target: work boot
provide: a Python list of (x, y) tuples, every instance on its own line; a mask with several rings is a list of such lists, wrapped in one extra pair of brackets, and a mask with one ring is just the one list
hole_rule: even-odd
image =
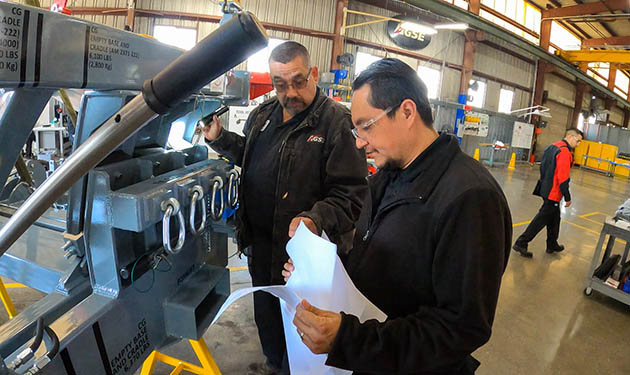
[(556, 243), (555, 245), (547, 245), (546, 253), (551, 254), (555, 252), (560, 252), (564, 250), (565, 249), (564, 245), (561, 245)]
[(516, 243), (513, 246), (513, 250), (517, 251), (522, 256), (528, 258), (533, 258), (533, 253), (529, 252), (526, 246), (518, 245), (520, 244)]

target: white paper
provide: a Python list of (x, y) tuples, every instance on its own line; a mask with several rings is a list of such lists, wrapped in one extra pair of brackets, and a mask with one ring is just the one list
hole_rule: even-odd
[(513, 129), (512, 141), (511, 145), (515, 148), (521, 148), (530, 149), (534, 130), (534, 125), (527, 123), (515, 121)]
[(286, 286), (271, 286), (240, 289), (232, 293), (215, 317), (213, 324), (231, 303), (245, 295), (257, 291), (265, 291), (279, 298), (283, 317), (288, 357), (292, 375), (308, 375), (351, 374), (351, 371), (342, 370), (326, 366), (327, 355), (314, 355), (301, 340), (293, 323), (296, 307), (303, 298), (317, 308), (337, 312), (343, 311), (358, 317), (361, 322), (370, 319), (376, 319), (382, 323), (387, 316), (358, 291), (347, 274), (336, 252), (336, 245), (312, 232), (301, 222), (293, 238), (287, 243), (287, 251), (296, 268)]

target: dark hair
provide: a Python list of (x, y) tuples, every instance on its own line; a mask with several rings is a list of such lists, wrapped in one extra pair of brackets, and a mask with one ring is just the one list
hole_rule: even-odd
[[(419, 114), (425, 124), (430, 127), (433, 125), (433, 118), (431, 109), (427, 94), (427, 88), (414, 69), (400, 60), (391, 58), (386, 58), (378, 61), (371, 64), (363, 71), (359, 75), (353, 83), (353, 90), (357, 90), (366, 84), (370, 86), (371, 91), (368, 100), (370, 105), (376, 108), (385, 109), (398, 106), (404, 99), (412, 99), (416, 105)], [(390, 118), (394, 116), (395, 111), (391, 111), (388, 115)]]
[(572, 128), (567, 130), (566, 135), (572, 134), (574, 135), (578, 135), (582, 137), (583, 139), (584, 135), (583, 132), (581, 130), (574, 128)]
[(301, 57), (306, 65), (310, 68), (310, 57), (309, 53), (305, 47), (301, 44), (297, 42), (293, 41), (287, 41), (280, 44), (273, 49), (270, 55), (269, 60), (270, 62), (273, 61), (279, 62), (285, 64), (293, 60), (297, 57)]

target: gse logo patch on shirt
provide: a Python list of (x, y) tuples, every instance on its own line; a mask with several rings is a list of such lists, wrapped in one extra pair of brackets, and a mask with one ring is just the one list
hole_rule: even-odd
[(312, 142), (323, 143), (321, 144), (325, 143), (325, 139), (323, 136), (319, 135), (312, 135), (308, 138), (307, 142)]

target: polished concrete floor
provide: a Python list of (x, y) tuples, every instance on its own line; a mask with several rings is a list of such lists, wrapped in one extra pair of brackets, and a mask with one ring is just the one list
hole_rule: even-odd
[[(504, 276), (492, 337), (489, 342), (473, 355), (483, 363), (477, 373), (481, 375), (511, 374), (515, 375), (548, 374), (630, 374), (630, 307), (595, 292), (589, 298), (583, 294), (587, 271), (599, 234), (602, 222), (606, 215), (613, 215), (618, 206), (630, 197), (630, 182), (624, 179), (612, 179), (596, 173), (575, 168), (572, 172), (571, 188), (573, 197), (573, 206), (562, 209), (561, 242), (567, 247), (564, 252), (552, 255), (545, 254), (545, 234), (541, 233), (530, 245), (535, 258), (526, 259), (513, 252)], [(204, 336), (223, 374), (232, 375), (250, 374), (263, 360), (253, 320), (251, 295), (234, 304)], [(540, 207), (540, 199), (531, 195), (538, 175), (538, 168), (523, 164), (512, 172), (497, 168), (490, 169), (502, 186), (509, 201), (515, 225), (513, 235), (518, 236)], [(251, 285), (244, 260), (233, 257), (230, 261), (233, 290)], [(41, 297), (40, 293), (22, 288), (10, 288), (9, 292), (19, 310)], [(194, 355), (187, 343), (180, 343), (163, 351), (186, 361), (195, 362)], [(172, 368), (158, 366), (153, 374), (169, 374)], [(5, 312), (0, 311), (0, 320), (6, 320)]]

